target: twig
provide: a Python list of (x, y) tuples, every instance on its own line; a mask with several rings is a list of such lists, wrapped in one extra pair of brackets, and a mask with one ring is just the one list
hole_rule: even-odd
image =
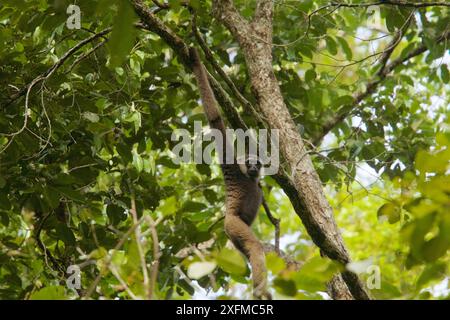
[(387, 47), (384, 51), (380, 58), (380, 68), (376, 74), (376, 76), (381, 77), (385, 76), (385, 73), (386, 65), (392, 54), (395, 49), (401, 41), (402, 38), (411, 23), (414, 14), (416, 10), (411, 10), (411, 12), (404, 24), (401, 27), (395, 34), (393, 38)]
[(151, 216), (147, 214), (146, 218), (148, 222), (151, 233), (153, 244), (153, 252), (154, 260), (151, 267), (150, 284), (148, 294), (148, 298), (151, 300), (153, 297), (155, 291), (157, 280), (158, 273), (159, 269), (159, 262), (160, 254), (158, 234), (156, 228), (156, 227), (160, 220), (159, 219), (155, 222)]
[(324, 7), (330, 7), (335, 6), (339, 7), (358, 8), (363, 8), (373, 6), (385, 5), (396, 6), (409, 7), (416, 8), (420, 8), (436, 6), (445, 6), (450, 7), (450, 3), (441, 1), (431, 2), (422, 2), (400, 1), (385, 0), (381, 1), (365, 3), (338, 3), (334, 2)]
[(158, 7), (162, 9), (166, 9), (170, 8), (169, 4), (167, 3), (162, 3), (156, 0), (152, 0), (153, 3)]
[(9, 101), (5, 104), (4, 108), (8, 107), (11, 104), (16, 100), (26, 94), (24, 113), (24, 119), (23, 124), (21, 128), (15, 132), (11, 133), (3, 133), (3, 135), (11, 137), (10, 138), (6, 146), (3, 147), (0, 151), (2, 153), (10, 146), (16, 136), (23, 132), (26, 128), (30, 114), (29, 103), (29, 96), (33, 87), (39, 82), (47, 80), (57, 69), (63, 65), (65, 61), (69, 58), (77, 51), (85, 45), (98, 38), (110, 32), (112, 28), (108, 28), (88, 38), (83, 40), (69, 50), (49, 69), (34, 79), (26, 86), (19, 91), (11, 97)]
[(81, 55), (73, 62), (66, 72), (66, 74), (72, 71), (73, 68), (80, 62), (88, 57), (105, 44), (109, 40), (107, 39), (106, 39), (96, 45), (87, 52)]
[(284, 261), (287, 268), (290, 269), (294, 269), (292, 270), (297, 271), (301, 268), (302, 264), (302, 263), (296, 260), (285, 252), (281, 250), (278, 251), (280, 252), (276, 252), (276, 248), (273, 244), (267, 243), (263, 243), (263, 249), (266, 254), (268, 253), (275, 252)]
[[(148, 295), (149, 296), (150, 291), (151, 292), (150, 288), (150, 284), (149, 280), (148, 271), (145, 259), (145, 253), (142, 247), (141, 240), (141, 235), (140, 228), (139, 226), (134, 230), (136, 243), (142, 269), (144, 281), (143, 286), (144, 284), (145, 291)], [(130, 212), (132, 216), (133, 222), (135, 225), (138, 221), (136, 207), (135, 197), (133, 193), (131, 196), (131, 208)]]
[(40, 248), (44, 255), (44, 259), (48, 267), (48, 264), (47, 259), (49, 259), (52, 264), (54, 269), (60, 274), (64, 277), (65, 275), (65, 271), (64, 269), (57, 260), (58, 259), (54, 258), (50, 250), (48, 250), (46, 246), (45, 246), (40, 238), (40, 235), (44, 225), (47, 220), (50, 216), (52, 212), (48, 212), (42, 219), (38, 226), (36, 231), (35, 238), (39, 248)]
[(83, 40), (70, 49), (50, 68), (46, 71), (31, 81), (27, 86), (23, 87), (20, 91), (13, 95), (10, 99), (3, 107), (7, 107), (16, 100), (24, 95), (38, 82), (48, 78), (52, 74), (60, 67), (64, 64), (64, 62), (80, 49), (87, 44), (100, 37), (102, 37), (110, 32), (113, 28), (108, 28), (95, 34), (90, 37)]
[[(120, 249), (128, 239), (130, 236), (134, 231), (144, 220), (144, 216), (142, 216), (122, 237), (113, 249), (111, 255), (108, 256), (105, 262), (105, 266), (108, 270), (112, 260), (113, 256), (115, 252), (116, 251)], [(91, 285), (86, 292), (86, 293), (83, 298), (84, 299), (88, 299), (92, 294), (100, 281), (102, 276), (102, 275), (101, 271), (99, 273)]]
[(263, 206), (267, 215), (267, 216), (272, 224), (274, 225), (275, 229), (275, 251), (279, 256), (280, 254), (280, 246), (279, 242), (280, 238), (280, 219), (275, 218), (271, 213), (270, 209), (263, 195), (262, 202)]
[[(355, 95), (352, 103), (344, 108), (333, 118), (324, 124), (320, 132), (313, 140), (313, 144), (318, 145), (326, 134), (332, 130), (337, 125), (349, 116), (358, 105), (362, 101), (373, 93), (382, 82), (393, 70), (407, 61), (427, 51), (429, 48), (425, 44), (418, 47), (403, 57), (400, 57), (394, 60), (383, 68), (383, 71), (372, 80), (367, 83), (365, 91), (363, 91)], [(450, 31), (446, 31), (445, 33), (436, 39), (436, 43), (439, 43), (448, 39), (450, 35)]]
[(125, 282), (120, 275), (118, 271), (112, 263), (109, 267), (109, 270), (110, 268), (112, 274), (113, 274), (133, 300), (141, 300), (140, 298), (135, 295)]

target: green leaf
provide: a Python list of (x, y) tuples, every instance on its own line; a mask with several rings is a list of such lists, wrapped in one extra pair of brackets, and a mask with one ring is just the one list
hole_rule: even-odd
[(337, 40), (341, 46), (342, 49), (347, 59), (348, 60), (352, 60), (353, 55), (350, 47), (345, 39), (341, 37), (336, 37)]
[(431, 281), (435, 279), (439, 279), (444, 276), (445, 276), (447, 267), (445, 263), (436, 263), (438, 264), (433, 264), (428, 266), (424, 269), (416, 283), (416, 290), (419, 290), (426, 285)]
[(242, 255), (236, 250), (229, 249), (224, 247), (216, 257), (216, 261), (219, 267), (225, 271), (231, 274), (235, 274), (239, 276), (245, 275), (247, 271), (247, 265)]
[(126, 215), (124, 212), (125, 211), (124, 208), (114, 204), (109, 204), (106, 211), (109, 219), (112, 225), (116, 225), (125, 220), (127, 216)]
[(399, 221), (401, 216), (400, 214), (401, 210), (401, 208), (397, 205), (391, 202), (387, 203), (386, 203), (379, 208), (377, 212), (377, 216), (381, 221), (383, 217), (384, 218), (387, 218), (389, 223), (393, 224)]
[(76, 241), (75, 237), (73, 233), (66, 225), (62, 224), (58, 224), (55, 229), (56, 235), (58, 239), (59, 240), (63, 241), (66, 245), (71, 246), (75, 246), (76, 242)]
[(0, 189), (4, 188), (5, 184), (6, 186), (6, 181), (0, 174)]
[(187, 272), (188, 276), (192, 279), (199, 279), (213, 272), (215, 269), (217, 265), (215, 262), (203, 261), (205, 262), (195, 262), (190, 264)]
[(386, 8), (383, 8), (385, 14), (386, 24), (387, 29), (391, 32), (395, 32), (396, 30), (401, 28), (405, 22), (404, 18), (398, 9), (394, 6), (390, 6)]
[(447, 250), (449, 249), (450, 243), (445, 235), (439, 233), (437, 236), (429, 240), (424, 243), (421, 252), (422, 250), (422, 255), (426, 261), (431, 262), (435, 261), (446, 254)]
[(274, 252), (269, 252), (271, 253), (266, 254), (266, 262), (268, 270), (270, 270), (273, 274), (277, 274), (286, 268), (286, 266), (285, 261)]
[(308, 69), (305, 74), (305, 81), (309, 83), (314, 81), (316, 79), (317, 75), (315, 71), (313, 70), (315, 69)]
[(90, 112), (84, 112), (83, 115), (83, 117), (93, 123), (97, 123), (100, 119), (100, 118), (97, 114)]
[(40, 289), (39, 291), (35, 292), (30, 296), (30, 300), (64, 300), (67, 298), (65, 294), (65, 288), (62, 286), (51, 286)]
[(273, 281), (276, 290), (282, 294), (288, 296), (295, 296), (297, 293), (297, 289), (296, 284), (293, 280), (289, 279), (285, 279), (278, 277)]
[(86, 203), (86, 197), (84, 196), (79, 192), (68, 187), (58, 186), (49, 186), (49, 190), (50, 189), (56, 192), (69, 199), (84, 203), (85, 201)]
[(306, 262), (300, 269), (293, 277), (295, 281), (297, 288), (311, 292), (324, 291), (326, 290), (326, 283), (331, 279), (333, 275), (342, 268), (328, 259), (316, 256)]
[(190, 285), (189, 284), (186, 280), (182, 279), (183, 280), (178, 281), (178, 285), (188, 293), (188, 294), (193, 295), (195, 293), (195, 289)]
[(111, 55), (110, 66), (112, 68), (118, 67), (124, 62), (126, 57), (131, 50), (134, 44), (136, 33), (135, 28), (133, 24), (135, 20), (135, 13), (130, 3), (125, 0), (120, 0), (120, 4), (117, 16), (115, 18), (113, 28), (108, 46)]
[(7, 210), (9, 210), (11, 208), (11, 204), (6, 193), (4, 192), (0, 192), (0, 209)]
[(60, 202), (60, 194), (59, 192), (55, 192), (49, 188), (47, 187), (43, 187), (42, 192), (43, 195), (46, 202), (51, 209), (57, 208)]
[(450, 80), (450, 75), (447, 64), (442, 64), (440, 70), (441, 76), (441, 80), (442, 78), (443, 83), (448, 84)]
[(336, 55), (338, 51), (337, 50), (337, 44), (333, 38), (329, 36), (328, 35), (325, 39), (327, 48), (331, 55)]
[(344, 96), (340, 96), (332, 101), (332, 105), (334, 109), (335, 109), (341, 106), (350, 104), (354, 102), (354, 98), (352, 96), (348, 95), (342, 95)]
[(187, 212), (198, 212), (204, 210), (206, 207), (206, 205), (202, 203), (198, 202), (190, 201), (186, 201), (188, 202), (185, 202), (182, 208), (182, 211)]
[(133, 157), (133, 165), (140, 174), (144, 168), (144, 162), (141, 156), (134, 150), (132, 151)]

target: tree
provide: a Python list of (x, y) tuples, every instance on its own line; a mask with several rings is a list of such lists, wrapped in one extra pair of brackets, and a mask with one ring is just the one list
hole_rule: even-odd
[[(203, 119), (188, 54), (189, 46), (201, 47), (215, 94), (231, 127), (279, 129), (282, 164), (278, 174), (263, 180), (269, 206), (280, 219), (283, 238), (296, 237), (302, 241), (287, 247), (279, 257), (270, 245), (266, 245), (268, 266), (273, 275), (272, 288), (281, 297), (320, 298), (325, 290), (334, 299), (347, 299), (436, 297), (429, 285), (445, 279), (450, 241), (448, 172), (450, 136), (448, 132), (448, 72), (449, 4), (445, 2), (393, 1), (368, 2), (288, 1), (151, 1), (79, 2), (81, 29), (70, 29), (78, 11), (62, 0), (50, 4), (39, 1), (7, 1), (0, 6), (1, 84), (0, 186), (0, 258), (1, 296), (11, 298), (46, 298), (93, 297), (154, 298), (191, 297), (200, 288), (232, 296), (233, 283), (249, 284), (247, 264), (237, 252), (226, 247), (222, 226), (223, 187), (217, 166), (173, 163), (174, 129), (193, 130), (195, 120)], [(67, 268), (73, 264), (81, 267), (81, 288), (66, 289)], [(254, 230), (268, 243), (273, 239), (270, 220), (262, 215)], [(369, 265), (381, 268), (381, 288), (370, 285)], [(287, 213), (294, 212), (301, 218), (302, 225)], [(404, 285), (412, 276), (417, 278), (415, 284)], [(364, 170), (376, 177), (364, 179)]]

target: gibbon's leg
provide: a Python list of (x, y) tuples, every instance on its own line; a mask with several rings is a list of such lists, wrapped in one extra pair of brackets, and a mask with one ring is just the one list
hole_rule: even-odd
[(247, 258), (250, 262), (253, 282), (253, 294), (256, 299), (272, 299), (271, 294), (268, 292), (266, 287), (267, 283), (267, 273), (265, 265), (265, 257), (262, 245), (253, 233), (250, 227), (241, 220), (239, 216), (233, 214), (227, 213), (225, 217), (225, 231), (228, 236), (237, 249), (241, 251)]

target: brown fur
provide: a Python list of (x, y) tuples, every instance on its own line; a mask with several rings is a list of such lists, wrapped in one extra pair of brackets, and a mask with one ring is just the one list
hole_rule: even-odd
[[(226, 198), (225, 231), (228, 236), (237, 249), (239, 250), (246, 256), (250, 263), (252, 271), (253, 286), (254, 288), (253, 293), (256, 298), (264, 298), (271, 299), (271, 296), (266, 287), (267, 281), (267, 275), (263, 247), (250, 228), (251, 223), (254, 221), (262, 202), (262, 192), (259, 186), (258, 179), (251, 178), (242, 172), (238, 164), (234, 160), (233, 164), (223, 164), (221, 165), (226, 187)], [(211, 127), (221, 131), (223, 138), (223, 142), (224, 160), (228, 142), (225, 133), (225, 126), (219, 111), (217, 102), (215, 98), (209, 82), (205, 68), (200, 60), (197, 50), (191, 47), (190, 53), (192, 61), (192, 66), (198, 85), (205, 113)]]

